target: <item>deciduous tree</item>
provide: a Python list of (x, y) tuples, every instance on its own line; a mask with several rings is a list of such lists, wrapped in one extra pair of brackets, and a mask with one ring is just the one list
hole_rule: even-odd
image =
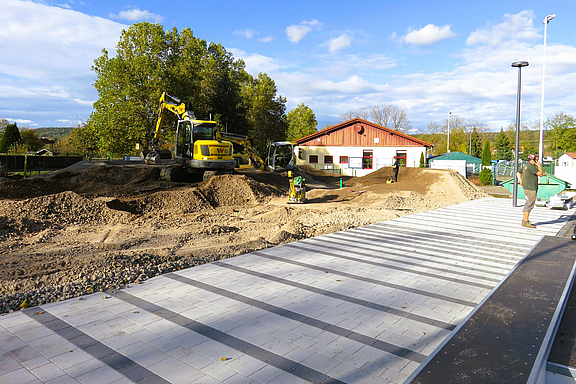
[(352, 119), (357, 117), (374, 122), (379, 125), (399, 131), (406, 132), (412, 128), (411, 124), (408, 118), (407, 112), (401, 108), (391, 104), (382, 104), (355, 110), (351, 110), (341, 115), (341, 120), (344, 121)]
[[(199, 119), (216, 119), (222, 129), (227, 123), (231, 131), (239, 133), (247, 132), (247, 103), (241, 97), (243, 85), (249, 81), (242, 61), (234, 59), (221, 45), (213, 43), (207, 45), (206, 41), (195, 37), (188, 27), (179, 32), (176, 28), (165, 31), (161, 25), (144, 22), (135, 24), (122, 31), (116, 50), (116, 57), (111, 57), (105, 49), (94, 62), (93, 70), (97, 77), (94, 84), (99, 96), (88, 124), (97, 141), (97, 147), (107, 153), (125, 153), (133, 151), (138, 142), (143, 149), (149, 144), (150, 136), (158, 117), (159, 98), (164, 91), (184, 101)], [(161, 142), (170, 137), (171, 123), (175, 121), (175, 117), (167, 116), (163, 129), (169, 132), (159, 138)]]
[(318, 123), (313, 110), (302, 102), (300, 105), (288, 112), (286, 117), (288, 126), (287, 131), (287, 140), (292, 141), (316, 132), (316, 130)]
[(243, 92), (248, 108), (249, 135), (255, 148), (261, 154), (266, 153), (267, 141), (278, 141), (285, 140), (287, 127), (285, 111), (286, 98), (277, 94), (277, 88), (274, 81), (265, 73), (260, 73), (256, 79), (250, 77), (249, 81)]
[(33, 129), (23, 128), (20, 132), (20, 137), (21, 135), (22, 142), (26, 147), (28, 151), (38, 151), (44, 147), (44, 143), (40, 139), (37, 134), (37, 132)]

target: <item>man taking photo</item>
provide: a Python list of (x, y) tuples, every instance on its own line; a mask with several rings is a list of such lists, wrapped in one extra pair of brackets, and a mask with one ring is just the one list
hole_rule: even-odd
[(537, 154), (530, 154), (528, 157), (529, 162), (518, 171), (516, 175), (520, 184), (524, 189), (525, 199), (525, 203), (523, 211), (523, 220), (521, 226), (529, 228), (537, 228), (529, 220), (529, 215), (535, 204), (538, 187), (538, 177), (544, 175), (541, 164), (539, 163)]

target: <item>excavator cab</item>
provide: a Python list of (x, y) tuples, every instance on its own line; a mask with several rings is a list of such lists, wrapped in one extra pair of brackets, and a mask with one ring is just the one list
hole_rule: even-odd
[(273, 142), (269, 144), (268, 150), (267, 165), (267, 169), (274, 172), (278, 172), (291, 171), (295, 170), (294, 147), (294, 143), (285, 141), (283, 142)]

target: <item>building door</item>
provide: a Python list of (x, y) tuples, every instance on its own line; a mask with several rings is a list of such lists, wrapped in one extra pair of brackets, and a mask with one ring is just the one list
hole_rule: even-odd
[(371, 150), (363, 150), (363, 157), (362, 168), (365, 169), (373, 169), (373, 151)]
[(397, 151), (396, 154), (397, 159), (398, 159), (400, 167), (401, 166), (406, 166), (407, 155), (406, 151)]

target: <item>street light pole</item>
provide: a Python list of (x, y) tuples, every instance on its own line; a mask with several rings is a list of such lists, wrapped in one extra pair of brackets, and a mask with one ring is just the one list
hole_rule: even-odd
[(518, 67), (518, 77), (517, 96), (516, 119), (515, 147), (514, 169), (513, 184), (513, 207), (517, 207), (518, 181), (517, 177), (519, 157), (519, 142), (520, 120), (520, 111), (521, 89), (521, 68), (529, 65), (528, 61), (518, 61), (511, 64), (512, 67)]
[(448, 128), (447, 145), (447, 153), (450, 153), (449, 145), (450, 139), (450, 122), (451, 112), (449, 112), (448, 123)]
[(539, 149), (539, 161), (541, 165), (543, 162), (543, 136), (544, 114), (544, 107), (545, 73), (546, 47), (547, 31), (547, 26), (550, 21), (556, 16), (553, 14), (545, 17), (543, 21), (544, 25), (544, 31), (543, 60), (542, 69), (543, 67), (542, 76), (542, 80), (541, 103), (540, 126)]

